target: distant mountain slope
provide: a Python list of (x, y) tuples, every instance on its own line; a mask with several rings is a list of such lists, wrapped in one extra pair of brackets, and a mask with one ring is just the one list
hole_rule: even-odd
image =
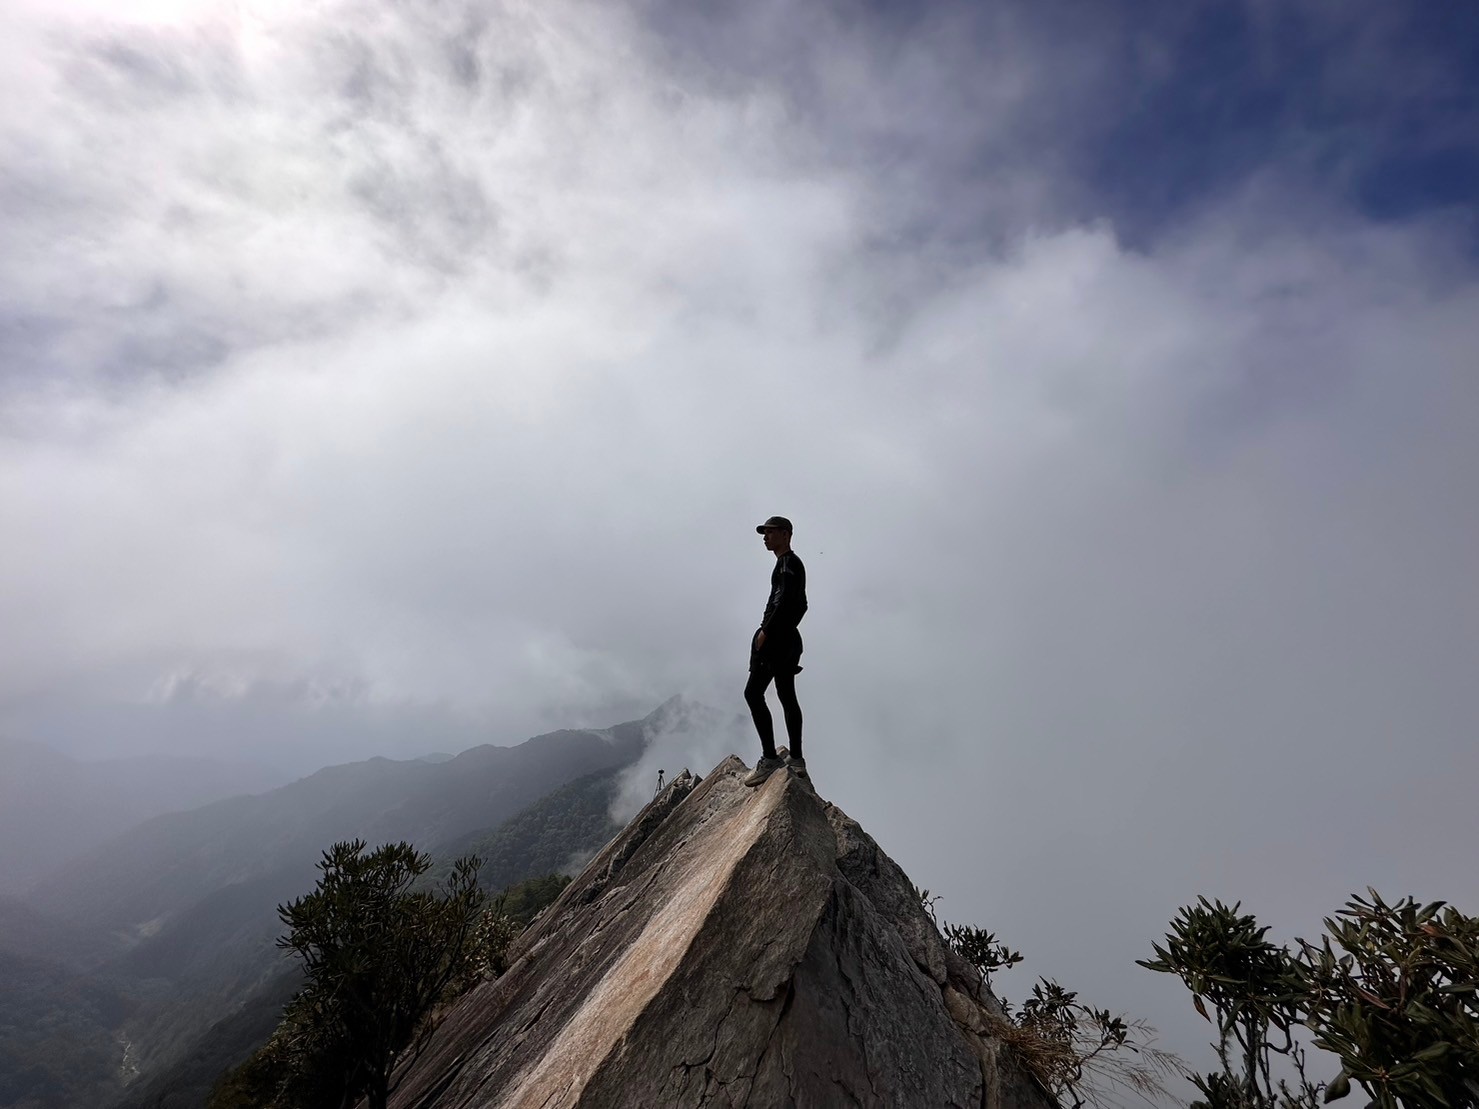
[(228, 885), (254, 881), (297, 865), (308, 876), (322, 851), (336, 841), (360, 836), (374, 843), (406, 839), (425, 849), (505, 820), (529, 802), (581, 775), (625, 765), (639, 757), (657, 711), (651, 717), (601, 730), (563, 730), (536, 737), (514, 747), (479, 746), (441, 763), (376, 759), (333, 767), (258, 796), (230, 798), (192, 811), (153, 818), (35, 884), (25, 899), (36, 907), (86, 926), (111, 929), (132, 940), (152, 935), (198, 900)]
[(77, 970), (88, 969), (104, 961), (116, 949), (105, 934), (88, 931), (46, 914), (15, 898), (0, 895), (0, 953), (53, 961)]
[(175, 756), (150, 756), (78, 762), (37, 743), (0, 739), (0, 890), (15, 892), (70, 858), (95, 847), (135, 825), (160, 814), (188, 810), (232, 795), (260, 792), (283, 784), (283, 775), (254, 765)]
[(295, 862), (309, 871), (322, 848), (337, 838), (369, 831), (388, 810), (402, 803), (410, 789), (436, 768), (419, 762), (400, 763), (381, 758), (327, 769), (259, 796), (231, 798), (187, 812), (154, 818), (52, 873), (28, 892), (25, 900), (43, 910), (85, 925), (112, 930), (131, 941), (149, 936), (198, 900), (223, 887), (257, 878)]
[(578, 871), (590, 857), (621, 829), (609, 813), (617, 792), (619, 770), (611, 770), (581, 777), (535, 802), (495, 828), (480, 830), (441, 845), (437, 852), (438, 860), (430, 875), (439, 880), (447, 876), (456, 857), (471, 854), (481, 859), (480, 884), (490, 891), (501, 890), (531, 875)]
[(259, 1046), (269, 1039), (280, 1021), (283, 1009), (301, 984), (303, 976), (297, 965), (279, 967), (277, 973), (249, 996), (240, 1008), (210, 1025), (172, 1065), (147, 1076), (132, 1087), (113, 1109), (198, 1109), (205, 1104), (211, 1090), (224, 1071), (241, 1063)]
[[(575, 873), (622, 828), (611, 816), (618, 792), (620, 767), (584, 776), (542, 797), (505, 821), (446, 840), (436, 847), (437, 863), (428, 876), (439, 881), (447, 875), (455, 858), (472, 853), (481, 859), (480, 882), (487, 890), (500, 890), (533, 874)], [(716, 735), (732, 725), (733, 717), (702, 704), (674, 696), (642, 721), (645, 729), (653, 736), (667, 731)]]

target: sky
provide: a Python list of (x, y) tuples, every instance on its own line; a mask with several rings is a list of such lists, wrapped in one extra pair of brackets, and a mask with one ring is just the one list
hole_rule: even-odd
[[(1471, 6), (1317, 2), (789, 4), (207, 0), (6, 0), (0, 21), (0, 732), (89, 758), (152, 751), (243, 757), (295, 773), (376, 753), (405, 757), (639, 717), (676, 692), (739, 713), (747, 649), (772, 566), (754, 524), (786, 514), (810, 574), (801, 695), (813, 778), (959, 920), (988, 926), (1028, 956), (1000, 987), (1019, 999), (1039, 972), (1159, 1026), (1164, 1045), (1194, 1056), (1207, 1034), (1178, 985), (1132, 965), (1198, 893), (1241, 902), (1283, 939), (1304, 934), (1365, 886), (1479, 909), (1475, 867), (1479, 633), (1479, 13)], [(726, 736), (659, 752), (704, 772), (734, 745)]]

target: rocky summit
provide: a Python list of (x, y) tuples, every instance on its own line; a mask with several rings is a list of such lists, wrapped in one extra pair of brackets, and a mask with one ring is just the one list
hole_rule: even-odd
[(1022, 1071), (991, 1030), (1002, 1012), (977, 972), (945, 944), (905, 874), (856, 823), (788, 772), (778, 772), (758, 789), (741, 784), (747, 768), (732, 756), (701, 781), (684, 771), (614, 839), (516, 943), (508, 973), (466, 995), (444, 1018), (419, 1056), (401, 1074), (390, 1104), (397, 1109), (555, 1109), (559, 1107), (946, 1107), (1049, 1109), (1054, 1101)]

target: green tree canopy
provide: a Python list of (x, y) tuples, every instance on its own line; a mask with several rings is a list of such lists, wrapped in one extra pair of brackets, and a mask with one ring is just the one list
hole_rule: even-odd
[(367, 851), (364, 840), (336, 843), (321, 860), (315, 890), (277, 910), (288, 931), (277, 943), (301, 959), (309, 982), (291, 1001), (272, 1040), (222, 1085), (212, 1103), (286, 1107), (352, 1106), (363, 1096), (372, 1109), (384, 1109), (393, 1069), (424, 1032), (433, 1009), (453, 992), (474, 982), (485, 955), (479, 947), (494, 932), (507, 938), (485, 920), (485, 896), (477, 884), (478, 859), (458, 859), (442, 891), (412, 892), (412, 884), (431, 867), (431, 858), (403, 842)]

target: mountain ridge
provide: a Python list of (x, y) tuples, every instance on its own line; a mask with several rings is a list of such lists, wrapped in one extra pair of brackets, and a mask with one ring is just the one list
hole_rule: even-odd
[(482, 744), (441, 763), (379, 757), (329, 767), (262, 794), (226, 798), (187, 812), (158, 815), (63, 866), (25, 891), (24, 900), (41, 911), (138, 942), (200, 897), (229, 884), (257, 880), (295, 862), (309, 879), (321, 851), (337, 840), (360, 838), (379, 843), (403, 838), (427, 849), (449, 838), (496, 825), (526, 803), (582, 774), (626, 765), (640, 755), (646, 738), (646, 718), (602, 729), (616, 738), (611, 742), (596, 730), (560, 729), (506, 748)]

